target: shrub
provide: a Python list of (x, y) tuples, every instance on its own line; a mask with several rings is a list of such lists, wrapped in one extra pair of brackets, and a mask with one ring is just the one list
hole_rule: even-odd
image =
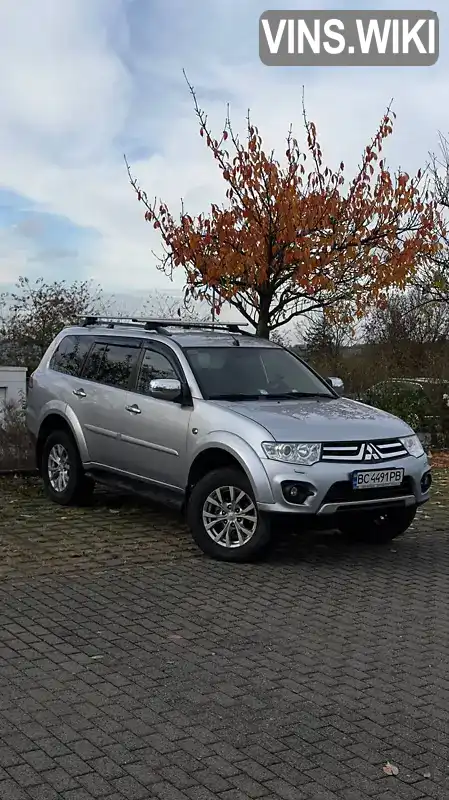
[(375, 387), (367, 392), (361, 399), (369, 404), (384, 410), (402, 419), (417, 432), (423, 435), (433, 446), (444, 447), (449, 444), (449, 410), (448, 405), (449, 397), (443, 393), (445, 388), (440, 384), (426, 384), (422, 386), (416, 386), (412, 384), (390, 383), (383, 386)]
[(0, 470), (8, 470), (33, 469), (35, 465), (33, 448), (27, 432), (25, 416), (25, 402), (18, 403), (8, 402), (0, 409)]
[(410, 386), (411, 387), (397, 386), (393, 384), (380, 387), (375, 387), (366, 393), (366, 401), (370, 404), (401, 418), (415, 430), (424, 430), (425, 426), (425, 419), (429, 412), (429, 403), (421, 388)]

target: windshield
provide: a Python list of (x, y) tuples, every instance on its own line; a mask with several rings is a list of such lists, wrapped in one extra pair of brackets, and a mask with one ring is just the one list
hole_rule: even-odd
[(237, 347), (212, 347), (186, 348), (185, 353), (203, 395), (206, 399), (224, 399), (235, 400), (273, 398), (289, 398), (313, 396), (324, 396), (330, 398), (335, 396), (325, 383), (289, 352), (279, 348), (235, 346)]

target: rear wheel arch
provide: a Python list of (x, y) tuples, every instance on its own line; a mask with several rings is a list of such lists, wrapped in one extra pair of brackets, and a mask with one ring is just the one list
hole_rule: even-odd
[(90, 502), (94, 489), (95, 483), (91, 476), (87, 475), (84, 470), (76, 438), (69, 424), (62, 416), (50, 414), (46, 425), (41, 426), (39, 470), (44, 484), (45, 491), (49, 499), (58, 504), (66, 506), (73, 505), (83, 505)]

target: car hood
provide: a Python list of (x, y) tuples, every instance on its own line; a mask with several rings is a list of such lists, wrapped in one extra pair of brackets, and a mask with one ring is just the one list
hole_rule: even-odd
[(262, 426), (278, 441), (350, 441), (399, 437), (409, 435), (413, 432), (408, 425), (398, 418), (386, 412), (347, 398), (303, 398), (296, 400), (273, 400), (263, 399), (255, 401), (215, 401), (215, 403), (251, 420)]

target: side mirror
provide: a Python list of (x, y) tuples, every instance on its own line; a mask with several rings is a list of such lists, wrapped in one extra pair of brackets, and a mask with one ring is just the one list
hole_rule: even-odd
[(179, 380), (171, 379), (156, 379), (150, 381), (149, 388), (149, 393), (153, 398), (170, 401), (174, 401), (180, 397), (182, 390), (181, 382)]
[(342, 395), (344, 391), (344, 384), (341, 378), (337, 377), (328, 377), (327, 379), (327, 383), (340, 395)]

